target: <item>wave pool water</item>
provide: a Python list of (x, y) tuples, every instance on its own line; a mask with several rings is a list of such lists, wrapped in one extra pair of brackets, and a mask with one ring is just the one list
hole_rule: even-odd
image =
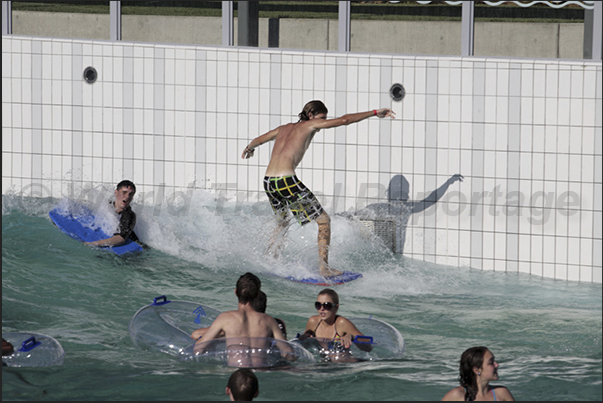
[[(141, 255), (120, 257), (104, 251), (90, 249), (61, 233), (48, 219), (48, 212), (61, 201), (56, 199), (28, 199), (13, 195), (2, 196), (2, 333), (31, 331), (56, 337), (66, 351), (63, 365), (52, 368), (3, 368), (2, 400), (227, 400), (224, 389), (232, 368), (181, 362), (166, 354), (137, 349), (129, 338), (128, 323), (137, 310), (162, 294), (171, 299), (198, 302), (222, 311), (236, 309), (235, 282), (247, 270), (259, 275), (268, 298), (268, 313), (285, 320), (289, 339), (303, 331), (320, 287), (288, 281), (276, 276), (316, 267), (316, 225), (291, 228), (279, 259), (264, 254), (274, 220), (268, 204), (238, 205), (215, 200), (212, 194), (201, 191), (194, 193), (186, 209), (133, 204), (138, 216), (137, 235), (152, 248)], [(364, 278), (335, 288), (341, 298), (340, 314), (351, 317), (373, 317), (387, 322), (400, 331), (406, 342), (405, 355), (399, 359), (348, 364), (313, 364), (280, 371), (257, 371), (261, 400), (440, 400), (448, 390), (458, 385), (458, 359), (466, 347), (488, 345), (500, 364), (500, 384), (507, 386), (518, 400), (602, 400), (602, 285), (584, 284), (425, 263), (392, 254), (353, 221), (334, 216), (331, 264), (340, 269), (363, 272)]]

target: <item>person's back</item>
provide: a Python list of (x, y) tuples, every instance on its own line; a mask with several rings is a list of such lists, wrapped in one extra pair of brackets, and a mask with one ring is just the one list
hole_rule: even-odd
[[(247, 273), (242, 276), (238, 280), (235, 292), (239, 300), (238, 309), (233, 311), (224, 312), (217, 317), (204, 335), (196, 343), (195, 353), (202, 353), (205, 349), (210, 341), (221, 336), (234, 340), (233, 343), (247, 345), (251, 347), (265, 347), (255, 344), (260, 343), (265, 343), (265, 340), (257, 340), (257, 338), (272, 338), (285, 340), (275, 319), (269, 315), (261, 312), (257, 312), (254, 308), (254, 300), (259, 297), (261, 284), (259, 278), (251, 273)], [(227, 343), (231, 343), (230, 339)]]
[(222, 313), (216, 318), (203, 337), (196, 342), (194, 349), (194, 354), (203, 354), (211, 345), (211, 341), (223, 335), (226, 339), (227, 365), (242, 367), (262, 367), (266, 365), (268, 358), (265, 354), (270, 349), (273, 339), (286, 341), (275, 319), (264, 313), (254, 310), (254, 301), (259, 297), (261, 284), (259, 278), (251, 273), (247, 273), (239, 278), (235, 291), (239, 301), (237, 310)]
[(276, 136), (269, 165), (266, 171), (266, 176), (272, 176), (293, 175), (297, 166), (303, 158), (317, 130), (310, 125), (310, 121), (302, 121), (295, 123), (289, 123), (278, 128), (278, 132)]
[[(226, 312), (217, 317), (216, 322), (221, 316), (222, 324), (222, 329), (226, 338), (233, 337), (275, 337), (273, 329), (278, 325), (273, 317), (264, 313), (257, 312), (250, 307), (246, 307), (233, 311)], [(207, 333), (203, 341), (208, 339)]]

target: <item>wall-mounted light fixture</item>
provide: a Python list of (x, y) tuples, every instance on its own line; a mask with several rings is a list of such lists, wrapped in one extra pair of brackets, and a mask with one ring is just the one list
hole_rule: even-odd
[(88, 66), (90, 67), (86, 67), (84, 71), (83, 76), (84, 79), (87, 83), (92, 84), (96, 81), (98, 77), (98, 73), (94, 67)]
[(405, 90), (402, 84), (396, 83), (391, 86), (390, 91), (390, 95), (393, 100), (398, 102), (402, 100), (405, 96)]

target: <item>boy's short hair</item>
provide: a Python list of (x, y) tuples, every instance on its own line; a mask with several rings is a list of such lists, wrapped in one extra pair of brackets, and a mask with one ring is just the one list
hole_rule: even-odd
[(128, 180), (123, 180), (117, 184), (116, 189), (117, 190), (121, 189), (123, 187), (131, 187), (136, 193), (136, 187), (134, 183), (132, 181)]
[(252, 307), (256, 312), (265, 313), (267, 308), (267, 296), (263, 291), (259, 291), (259, 293), (257, 297), (251, 301), (251, 305)]
[(236, 286), (236, 294), (240, 303), (243, 304), (251, 303), (255, 299), (257, 298), (260, 291), (261, 286), (261, 282), (259, 278), (253, 274), (249, 272), (247, 272), (238, 279)]
[(250, 369), (244, 368), (240, 368), (231, 375), (228, 381), (227, 386), (230, 390), (235, 401), (251, 401), (256, 395), (259, 389), (259, 385), (258, 380), (254, 373)]

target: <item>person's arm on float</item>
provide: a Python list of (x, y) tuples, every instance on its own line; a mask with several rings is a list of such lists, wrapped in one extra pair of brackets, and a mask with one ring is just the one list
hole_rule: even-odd
[[(204, 343), (220, 337), (220, 333), (224, 331), (223, 327), (226, 322), (228, 317), (225, 312), (218, 316), (206, 331), (202, 338), (197, 340), (193, 349), (195, 354), (202, 354), (205, 350), (206, 345), (200, 343)], [(191, 339), (193, 336), (191, 333)]]
[(112, 237), (101, 240), (90, 242), (84, 242), (84, 244), (89, 246), (104, 247), (108, 247), (119, 246), (125, 243), (130, 237), (133, 232), (134, 234), (134, 228), (136, 224), (137, 219), (135, 213), (130, 209), (126, 210), (121, 213), (120, 221), (118, 227), (118, 231), (114, 233)]
[[(193, 340), (197, 340), (204, 336), (207, 332), (209, 328), (210, 327), (206, 327), (204, 328), (200, 328), (192, 332), (191, 337)], [(222, 331), (218, 336), (218, 338), (223, 337), (224, 337), (224, 332)]]
[[(352, 344), (354, 339), (358, 336), (364, 336), (364, 334), (358, 330), (352, 322), (346, 318), (340, 317), (337, 324), (339, 330), (340, 328), (343, 334), (340, 339), (345, 348), (349, 348)], [(356, 343), (355, 345), (360, 349), (364, 351), (368, 352), (372, 351), (372, 345), (364, 343)]]
[(106, 239), (90, 242), (84, 242), (84, 244), (89, 246), (104, 247), (108, 247), (117, 246), (121, 245), (126, 242), (126, 239), (120, 235), (115, 235), (111, 237)]

